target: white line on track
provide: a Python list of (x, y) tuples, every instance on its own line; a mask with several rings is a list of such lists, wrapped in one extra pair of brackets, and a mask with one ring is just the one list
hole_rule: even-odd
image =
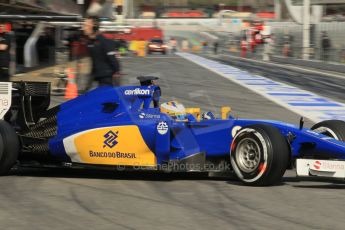
[(207, 69), (225, 78), (250, 90), (261, 95), (267, 99), (272, 101), (281, 106), (289, 110), (308, 118), (314, 122), (318, 122), (324, 120), (331, 120), (336, 119), (341, 120), (345, 120), (345, 104), (340, 103), (305, 90), (279, 82), (260, 76), (251, 74), (229, 65), (223, 64), (203, 57), (188, 53), (178, 53), (178, 55)]
[(177, 56), (172, 57), (168, 57), (162, 56), (161, 57), (157, 56), (158, 57), (152, 56), (147, 56), (145, 57), (122, 57), (119, 59), (132, 59), (136, 58), (151, 59), (178, 59), (181, 57), (175, 57)]
[(234, 58), (236, 59), (243, 60), (247, 61), (261, 64), (274, 66), (283, 68), (287, 69), (298, 70), (310, 73), (314, 73), (316, 74), (328, 76), (343, 79), (345, 79), (345, 73), (344, 75), (328, 72), (322, 72), (322, 70), (315, 70), (308, 68), (304, 68), (296, 66), (292, 66), (291, 64), (280, 64), (276, 63), (268, 62), (257, 60), (239, 57), (231, 55), (224, 55), (222, 56)]

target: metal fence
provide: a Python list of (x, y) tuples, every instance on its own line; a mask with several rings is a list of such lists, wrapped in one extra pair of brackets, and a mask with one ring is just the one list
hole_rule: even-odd
[[(322, 23), (311, 25), (311, 34), (310, 38), (311, 38), (310, 58), (323, 61), (327, 61), (344, 63), (345, 38), (345, 22), (322, 22)], [(274, 54), (277, 55), (287, 56), (282, 52), (278, 51), (283, 50), (284, 46), (284, 36), (288, 35), (291, 36), (291, 41), (290, 43), (291, 51), (288, 56), (296, 58), (302, 58), (302, 54), (303, 48), (302, 44), (303, 42), (303, 26), (295, 23), (289, 22), (273, 22), (269, 23), (271, 27), (275, 37), (275, 50)], [(331, 45), (330, 49), (324, 50), (321, 47), (322, 40), (322, 35), (324, 31), (328, 35)]]
[[(321, 23), (311, 26), (311, 38), (310, 59), (323, 61), (326, 62), (330, 62), (345, 63), (345, 22), (330, 22), (326, 23)], [(272, 46), (269, 54), (283, 57), (299, 59), (302, 59), (303, 53), (303, 30), (302, 25), (291, 22), (270, 22), (266, 24), (271, 26), (271, 31), (274, 35), (274, 46)], [(241, 34), (233, 32), (231, 36), (221, 39), (220, 43), (223, 51), (241, 55), (241, 49), (240, 42)], [(249, 45), (248, 45), (247, 50), (245, 55), (248, 57), (261, 57), (264, 52), (264, 44), (256, 45), (253, 53)], [(331, 45), (329, 49), (325, 50), (321, 49), (322, 35), (323, 31), (328, 35)], [(288, 46), (286, 42), (286, 36), (290, 36)]]
[[(221, 52), (249, 58), (253, 58), (262, 59), (266, 51), (272, 56), (276, 56), (288, 58), (299, 59), (303, 59), (303, 46), (295, 46), (291, 45), (287, 46), (278, 44), (270, 47), (269, 51), (265, 50), (265, 44), (256, 45), (253, 50), (248, 44), (246, 51), (243, 54), (239, 39), (225, 42), (221, 43), (220, 48), (219, 46)], [(344, 63), (345, 65), (345, 49), (332, 49), (322, 50), (321, 48), (313, 47), (310, 50), (310, 60), (317, 60), (325, 62), (329, 62)]]

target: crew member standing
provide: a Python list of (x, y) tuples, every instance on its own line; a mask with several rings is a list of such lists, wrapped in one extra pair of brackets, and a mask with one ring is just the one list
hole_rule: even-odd
[(6, 29), (4, 24), (0, 24), (0, 81), (9, 81), (10, 79), (9, 69), (10, 63), (10, 48), (11, 42), (10, 37), (7, 33), (6, 35)]
[(216, 56), (218, 53), (218, 45), (219, 47), (218, 41), (216, 41), (213, 43), (214, 53)]
[(322, 51), (321, 49), (322, 55), (322, 60), (327, 61), (329, 60), (331, 45), (331, 42), (326, 32), (324, 30), (322, 33), (321, 44)]
[(174, 53), (177, 51), (177, 42), (175, 38), (171, 38), (170, 41), (171, 53), (175, 54)]
[(99, 28), (100, 22), (98, 17), (88, 17), (85, 21), (83, 27), (84, 34), (89, 38), (88, 46), (90, 55), (92, 60), (92, 66), (91, 77), (86, 89), (91, 89), (93, 81), (97, 81), (100, 86), (119, 86), (120, 80), (120, 65), (118, 60), (116, 57), (116, 44), (112, 41), (106, 38), (100, 33)]
[(247, 47), (247, 41), (245, 36), (243, 37), (242, 38), (240, 43), (241, 49), (241, 57), (244, 58), (246, 57)]

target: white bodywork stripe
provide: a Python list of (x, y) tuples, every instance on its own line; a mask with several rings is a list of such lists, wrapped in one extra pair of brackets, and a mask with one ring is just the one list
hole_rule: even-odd
[(83, 163), (77, 151), (74, 141), (77, 137), (87, 132), (105, 128), (107, 127), (102, 127), (100, 128), (92, 129), (80, 132), (67, 137), (63, 139), (63, 142), (66, 153), (71, 159), (72, 162), (81, 163)]

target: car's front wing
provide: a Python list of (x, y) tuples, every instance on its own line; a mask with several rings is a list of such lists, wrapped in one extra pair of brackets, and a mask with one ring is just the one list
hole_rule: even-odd
[(327, 160), (307, 159), (297, 159), (296, 162), (296, 167), (297, 175), (300, 176), (304, 177), (315, 176), (323, 177), (336, 178), (341, 178), (345, 179), (345, 161), (343, 160)]

